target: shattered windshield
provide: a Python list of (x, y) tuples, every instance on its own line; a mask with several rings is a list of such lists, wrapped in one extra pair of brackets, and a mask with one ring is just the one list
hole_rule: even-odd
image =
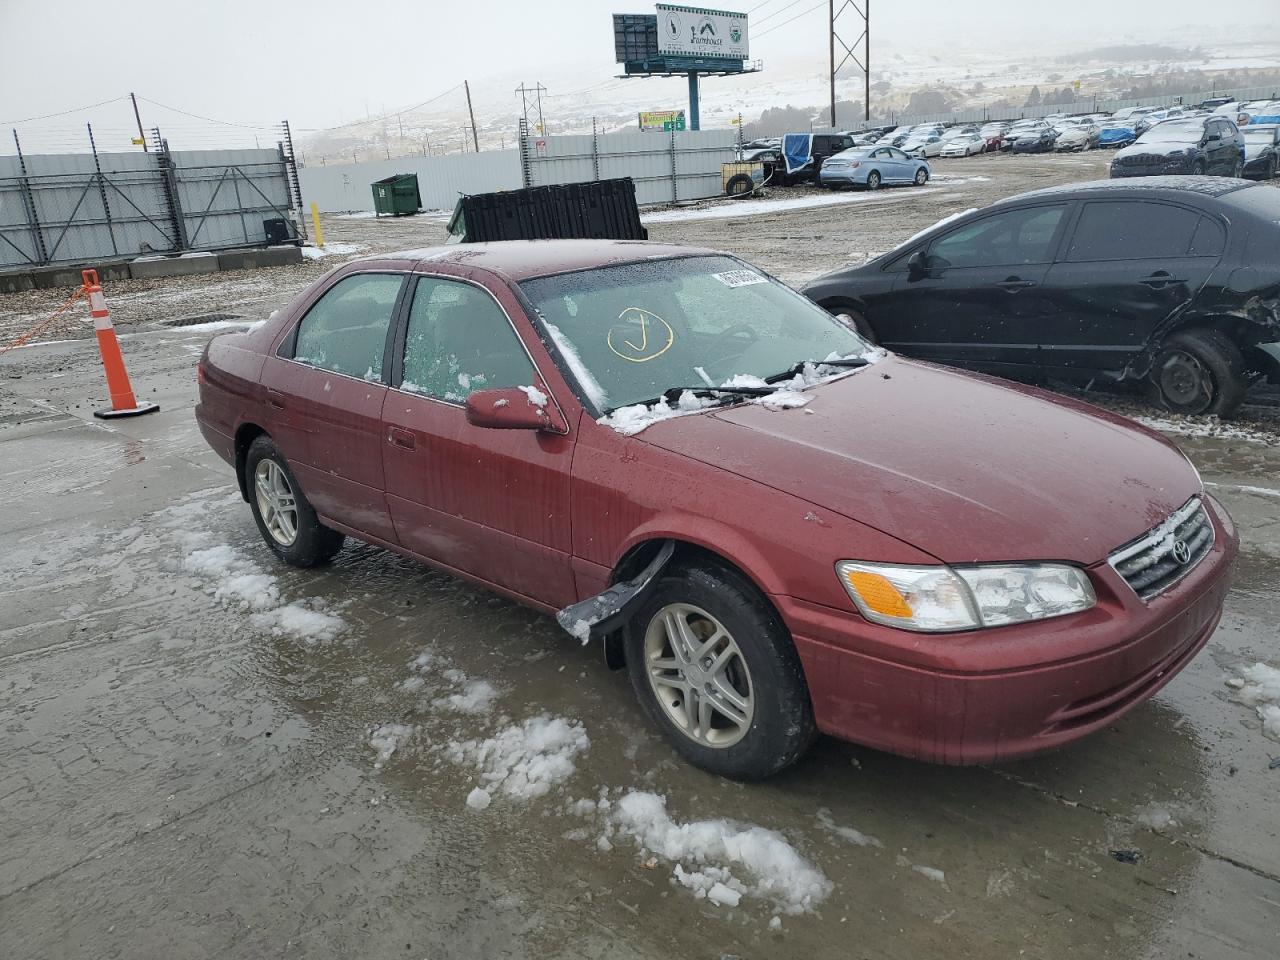
[(722, 255), (645, 261), (528, 280), (520, 284), (561, 357), (563, 367), (599, 412), (651, 401), (673, 388), (721, 386), (729, 382), (756, 383), (780, 376), (802, 361), (861, 356), (876, 352), (863, 338), (807, 299), (738, 260)]
[(1204, 132), (1203, 124), (1199, 121), (1166, 121), (1151, 128), (1140, 137), (1138, 142), (1143, 144), (1156, 143), (1195, 143), (1200, 139)]

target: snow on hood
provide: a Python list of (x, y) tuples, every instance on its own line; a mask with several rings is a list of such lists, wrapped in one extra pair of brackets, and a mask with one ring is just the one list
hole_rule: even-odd
[(1202, 489), (1195, 472), (1172, 444), (1133, 422), (1066, 398), (891, 356), (882, 366), (811, 389), (804, 416), (775, 414), (756, 405), (740, 404), (653, 428), (643, 441), (743, 476), (873, 526), (946, 562), (1053, 560), (1090, 564), (1102, 561), (1117, 546), (1150, 530)]
[(1192, 143), (1180, 144), (1135, 143), (1116, 151), (1115, 157), (1120, 158), (1134, 156), (1150, 155), (1175, 157), (1183, 155), (1192, 148)]

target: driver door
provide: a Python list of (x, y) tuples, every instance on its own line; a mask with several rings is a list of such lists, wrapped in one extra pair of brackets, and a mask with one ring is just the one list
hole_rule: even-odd
[(1067, 220), (1068, 202), (1036, 204), (997, 212), (940, 235), (924, 252), (927, 268), (923, 276), (912, 276), (906, 268), (906, 256), (894, 266), (899, 271), (893, 286), (891, 320), (876, 323), (883, 345), (911, 356), (996, 371), (1009, 366), (1036, 366), (1040, 327), (1052, 307), (1043, 294), (1043, 283)]

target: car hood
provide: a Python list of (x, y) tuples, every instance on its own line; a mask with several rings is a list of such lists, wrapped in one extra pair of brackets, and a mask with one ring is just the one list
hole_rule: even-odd
[(1197, 475), (1177, 448), (1152, 431), (1078, 401), (924, 363), (894, 357), (813, 389), (806, 408), (777, 411), (752, 403), (657, 423), (639, 436), (648, 443), (743, 476), (875, 528), (949, 563), (1051, 559), (1091, 565), (1160, 522), (1202, 489)]
[(1266, 152), (1270, 145), (1265, 143), (1250, 143), (1246, 142), (1245, 147), (1245, 153), (1246, 159), (1254, 159), (1260, 157)]
[(1138, 143), (1119, 149), (1114, 156), (1118, 158), (1125, 158), (1135, 156), (1163, 156), (1176, 157), (1185, 155), (1194, 148), (1192, 144), (1144, 144)]

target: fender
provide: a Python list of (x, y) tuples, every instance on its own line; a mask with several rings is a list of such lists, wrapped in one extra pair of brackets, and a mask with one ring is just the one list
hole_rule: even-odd
[(555, 614), (557, 621), (562, 628), (585, 644), (594, 639), (599, 639), (617, 630), (629, 617), (631, 613), (650, 593), (658, 576), (673, 557), (676, 542), (668, 539), (642, 571), (634, 578), (616, 583), (598, 594), (563, 608)]

